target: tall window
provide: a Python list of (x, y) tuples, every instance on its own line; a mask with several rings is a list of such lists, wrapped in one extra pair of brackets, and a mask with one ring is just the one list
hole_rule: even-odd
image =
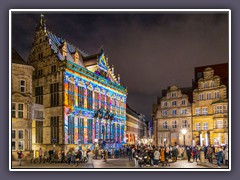
[(79, 144), (83, 144), (84, 142), (84, 118), (78, 118), (78, 142)]
[(182, 100), (182, 105), (186, 105), (186, 100)]
[(18, 139), (24, 139), (24, 137), (23, 130), (18, 130)]
[(99, 109), (99, 93), (95, 92), (94, 93), (94, 109), (97, 110)]
[(173, 121), (172, 124), (172, 128), (175, 128), (173, 129), (177, 128), (177, 121)]
[(88, 143), (92, 143), (93, 142), (92, 139), (92, 133), (93, 123), (93, 119), (87, 119), (87, 129), (88, 139)]
[(120, 102), (121, 101), (117, 100), (117, 115), (121, 116), (120, 115)]
[(204, 100), (204, 98), (203, 94), (199, 94), (199, 100)]
[(202, 113), (203, 115), (207, 115), (208, 113), (208, 108), (207, 107), (203, 107), (202, 109)]
[(74, 144), (74, 117), (70, 116), (68, 116), (68, 144)]
[(177, 114), (177, 110), (172, 110), (172, 114), (175, 115)]
[(12, 139), (15, 139), (16, 137), (16, 130), (12, 130)]
[(117, 114), (117, 99), (113, 99), (113, 101), (114, 113)]
[(36, 121), (36, 143), (43, 143), (43, 121)]
[(36, 102), (35, 100), (36, 104), (43, 104), (43, 86), (38, 86), (40, 87), (36, 87), (35, 90), (35, 96)]
[(211, 99), (211, 93), (207, 93), (207, 99)]
[(18, 118), (23, 118), (23, 104), (19, 103), (18, 106)]
[(166, 107), (167, 107), (167, 102), (163, 102), (163, 106)]
[(93, 106), (93, 92), (92, 91), (88, 89), (87, 92), (87, 109), (92, 110), (93, 109), (92, 104)]
[(196, 108), (195, 111), (196, 115), (200, 115), (200, 108)]
[(214, 87), (214, 81), (211, 82), (211, 87)]
[(187, 120), (182, 120), (182, 128), (187, 128), (187, 124), (188, 126), (187, 121)]
[(38, 69), (36, 72), (36, 76), (39, 77), (41, 77), (43, 74), (43, 70), (42, 69)]
[(51, 117), (51, 140), (52, 144), (58, 144), (59, 142), (59, 116), (54, 116), (56, 117)]
[(214, 95), (215, 99), (218, 99), (219, 97), (219, 92), (217, 91), (213, 93), (215, 94)]
[(57, 71), (57, 69), (56, 65), (52, 65), (51, 68), (51, 73), (53, 73)]
[(16, 103), (12, 103), (12, 118), (16, 118)]
[(25, 93), (26, 91), (26, 81), (24, 80), (20, 80), (20, 91), (21, 93)]
[(54, 84), (50, 84), (50, 94), (51, 92), (50, 98), (51, 96), (50, 103), (51, 107), (58, 106), (59, 104), (59, 83), (52, 83)]
[(162, 113), (163, 116), (166, 116), (167, 114), (167, 110), (163, 110)]
[(79, 86), (78, 89), (78, 105), (80, 108), (84, 108), (84, 87)]
[(119, 115), (122, 115), (122, 103), (119, 99)]
[(201, 130), (201, 126), (200, 123), (196, 123), (195, 126), (196, 124), (196, 130), (199, 131)]
[(177, 102), (176, 101), (172, 101), (172, 106), (176, 106), (177, 104)]
[(181, 114), (187, 114), (187, 109), (181, 109)]
[(68, 82), (68, 105), (70, 106), (74, 106), (74, 84), (70, 82)]
[(172, 93), (171, 97), (172, 95), (172, 97), (176, 97), (176, 93)]
[(18, 141), (18, 150), (24, 150), (24, 141)]
[(108, 95), (107, 98), (107, 110), (111, 111), (110, 110), (110, 104), (111, 106), (110, 101), (111, 99)]
[(206, 81), (204, 84), (204, 88), (207, 88), (208, 87), (208, 83)]
[(16, 150), (16, 141), (12, 141), (11, 146), (12, 146), (12, 150)]
[(203, 125), (203, 130), (208, 130), (208, 122), (204, 122)]
[(163, 124), (163, 129), (167, 129), (168, 128), (167, 121), (164, 121)]
[(104, 108), (105, 106), (105, 95), (103, 94), (101, 94), (101, 108)]
[(226, 105), (223, 105), (223, 113), (227, 113), (228, 112), (227, 107)]
[(217, 125), (216, 123), (217, 128), (223, 128), (223, 121), (221, 120), (217, 120)]

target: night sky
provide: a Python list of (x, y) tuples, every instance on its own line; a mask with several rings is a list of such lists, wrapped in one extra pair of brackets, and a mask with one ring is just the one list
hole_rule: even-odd
[[(128, 92), (127, 103), (135, 110), (146, 115), (147, 120), (151, 120), (151, 114), (152, 104), (157, 102), (157, 96), (161, 96), (161, 91), (169, 86), (174, 84), (180, 87), (190, 87), (194, 76), (194, 67), (228, 62), (228, 14), (218, 13), (195, 12), (181, 13), (177, 12), (173, 13), (132, 13), (126, 12), (121, 14), (117, 13), (94, 14), (92, 13), (85, 14), (77, 13), (57, 13), (43, 12), (47, 21), (47, 29), (71, 43), (91, 54), (96, 53), (102, 45), (109, 59), (110, 66), (113, 64), (115, 68), (115, 74), (121, 74), (121, 83), (128, 88)], [(40, 13), (36, 12), (31, 14), (29, 13), (13, 13), (12, 20), (12, 45), (23, 58), (27, 60), (34, 37), (35, 26), (39, 21)]]

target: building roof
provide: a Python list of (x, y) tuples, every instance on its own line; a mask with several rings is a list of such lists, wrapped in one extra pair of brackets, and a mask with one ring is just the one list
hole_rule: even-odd
[(49, 39), (49, 44), (51, 45), (51, 49), (56, 53), (57, 53), (58, 57), (60, 60), (64, 60), (64, 59), (60, 51), (59, 50), (63, 45), (64, 42), (66, 42), (67, 48), (67, 49), (69, 53), (67, 53), (67, 57), (66, 58), (71, 61), (73, 61), (73, 59), (71, 55), (72, 54), (76, 52), (77, 52), (83, 56), (83, 57), (90, 56), (86, 52), (80, 49), (66, 41), (64, 39), (56, 36), (56, 35), (49, 31), (47, 31), (47, 35)]
[[(192, 91), (193, 93), (192, 87), (182, 87), (184, 88), (179, 87), (180, 91), (181, 89), (182, 94), (186, 94), (188, 96), (190, 104), (191, 103), (193, 102), (193, 96)], [(168, 89), (164, 89), (162, 91), (162, 97), (160, 98), (159, 96), (158, 99), (158, 104), (160, 104), (160, 101), (163, 96), (164, 98), (167, 94), (167, 92), (169, 89), (171, 87), (168, 87)]]
[(12, 63), (20, 64), (27, 65), (29, 64), (18, 54), (18, 53), (13, 47), (12, 49)]
[(216, 75), (220, 76), (222, 84), (226, 85), (228, 88), (228, 63), (224, 63), (220, 64), (216, 64), (210, 65), (205, 66), (195, 67), (194, 72), (194, 77), (195, 79), (193, 81), (193, 89), (196, 89), (197, 87), (198, 80), (203, 77), (203, 73), (205, 69), (210, 67), (211, 68), (214, 70), (214, 75)]
[(128, 103), (126, 105), (126, 112), (131, 115), (138, 119), (139, 119), (139, 113), (138, 113), (130, 107)]

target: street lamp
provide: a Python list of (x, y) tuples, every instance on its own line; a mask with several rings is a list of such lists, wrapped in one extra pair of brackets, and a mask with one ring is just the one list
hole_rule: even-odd
[(187, 130), (186, 129), (182, 129), (181, 131), (183, 135), (184, 141), (184, 148), (185, 146), (185, 135), (187, 132)]

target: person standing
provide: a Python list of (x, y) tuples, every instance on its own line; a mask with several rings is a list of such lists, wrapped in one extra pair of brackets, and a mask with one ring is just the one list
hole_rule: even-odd
[(138, 165), (138, 151), (135, 149), (133, 156), (135, 165), (136, 168)]
[(213, 159), (212, 154), (213, 154), (213, 150), (211, 146), (208, 146), (207, 151), (207, 156), (209, 163), (213, 163)]
[(160, 151), (160, 159), (162, 163), (162, 166), (164, 166), (165, 160), (165, 148), (161, 148)]
[(191, 150), (188, 146), (186, 152), (187, 153), (188, 161), (189, 162), (190, 162), (191, 156)]
[(228, 165), (228, 147), (226, 146), (223, 152), (224, 156), (224, 164), (227, 165)]
[(219, 147), (217, 154), (217, 160), (218, 168), (221, 168), (221, 163), (223, 159), (223, 151), (221, 147)]
[(159, 153), (158, 149), (155, 149), (154, 153), (154, 157), (153, 161), (154, 163), (154, 167), (158, 167), (158, 165), (160, 157), (160, 153)]
[(23, 165), (21, 163), (22, 159), (24, 156), (24, 155), (21, 150), (17, 152), (19, 162), (19, 166)]
[(43, 152), (40, 146), (39, 153), (39, 157), (41, 161), (42, 159)]

